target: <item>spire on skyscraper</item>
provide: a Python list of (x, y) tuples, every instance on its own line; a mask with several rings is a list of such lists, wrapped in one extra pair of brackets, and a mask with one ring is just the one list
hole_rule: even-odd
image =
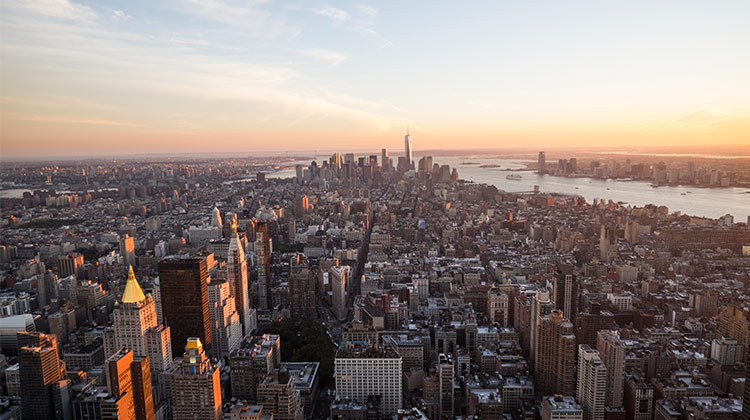
[(128, 278), (124, 292), (122, 298), (122, 302), (127, 303), (136, 303), (141, 301), (145, 299), (145, 296), (138, 282), (135, 277), (132, 267), (133, 266), (129, 266), (129, 271)]

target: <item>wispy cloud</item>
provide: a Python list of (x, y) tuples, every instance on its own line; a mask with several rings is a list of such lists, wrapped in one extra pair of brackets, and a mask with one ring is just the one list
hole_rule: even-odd
[(326, 49), (318, 48), (313, 48), (311, 49), (306, 49), (300, 51), (303, 55), (313, 59), (325, 62), (330, 65), (333, 66), (340, 64), (348, 59), (348, 56), (344, 54), (339, 52)]
[(336, 8), (331, 6), (326, 6), (322, 8), (315, 10), (315, 14), (323, 16), (329, 17), (336, 20), (341, 21), (347, 20), (349, 17), (349, 13), (341, 9)]
[(144, 127), (144, 125), (125, 121), (90, 119), (66, 116), (43, 115), (10, 113), (3, 116), (3, 119), (14, 121), (22, 121), (46, 123), (78, 124), (107, 126), (128, 127)]
[(7, 8), (18, 11), (51, 17), (82, 21), (86, 21), (95, 19), (96, 15), (92, 9), (85, 5), (79, 4), (66, 0), (19, 0), (3, 2), (2, 10)]

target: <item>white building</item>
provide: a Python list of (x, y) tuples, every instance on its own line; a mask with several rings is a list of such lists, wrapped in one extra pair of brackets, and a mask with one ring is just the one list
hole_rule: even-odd
[(239, 315), (236, 310), (235, 301), (234, 297), (230, 293), (229, 283), (225, 281), (211, 281), (208, 285), (209, 311), (210, 322), (212, 338), (212, 348), (211, 350), (213, 357), (219, 358), (228, 357), (232, 351), (240, 347), (243, 336)]
[(347, 308), (346, 301), (348, 284), (350, 280), (350, 273), (351, 271), (349, 266), (333, 266), (329, 271), (329, 281), (331, 285), (332, 293), (332, 304), (334, 313), (337, 318), (341, 320), (345, 319), (347, 315)]
[(603, 420), (605, 413), (605, 403), (607, 379), (607, 369), (599, 356), (599, 352), (591, 348), (585, 344), (579, 345), (578, 356), (578, 366), (577, 389), (576, 396), (581, 405), (584, 412), (583, 418), (586, 420)]
[(105, 358), (110, 356), (123, 348), (132, 349), (136, 356), (149, 356), (152, 370), (163, 371), (169, 368), (172, 363), (170, 328), (157, 322), (156, 306), (152, 295), (145, 296), (135, 277), (131, 266), (125, 289), (121, 300), (117, 305), (114, 311), (114, 322), (113, 327), (108, 328), (105, 333)]
[(336, 394), (337, 399), (349, 398), (359, 404), (366, 405), (370, 395), (379, 395), (381, 399), (381, 414), (385, 417), (392, 417), (402, 406), (402, 358), (392, 349), (388, 347), (379, 348), (375, 347), (353, 346), (349, 348), (340, 348), (337, 352), (335, 359), (335, 369), (334, 373)]

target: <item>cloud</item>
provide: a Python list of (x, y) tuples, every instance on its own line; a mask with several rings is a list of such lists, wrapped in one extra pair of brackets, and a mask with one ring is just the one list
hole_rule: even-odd
[(95, 19), (96, 15), (90, 7), (72, 2), (67, 0), (23, 0), (15, 1), (3, 2), (3, 8), (7, 7), (29, 13), (46, 16), (73, 20), (88, 21)]
[(377, 16), (379, 12), (377, 8), (364, 4), (362, 4), (358, 6), (359, 9), (363, 15), (369, 18), (374, 18)]
[(124, 19), (129, 19), (133, 17), (129, 15), (124, 12), (125, 11), (119, 10), (115, 10), (113, 13), (113, 14), (115, 18)]
[(128, 122), (112, 120), (90, 119), (62, 116), (55, 116), (35, 115), (10, 113), (2, 118), (6, 120), (17, 121), (48, 123), (77, 124), (110, 126), (125, 127), (144, 127), (144, 125)]
[(349, 13), (343, 10), (329, 6), (314, 11), (315, 14), (332, 18), (333, 19), (341, 21), (347, 20), (349, 17)]
[(313, 48), (311, 49), (302, 50), (299, 52), (310, 58), (326, 62), (332, 66), (340, 64), (348, 59), (347, 55), (335, 51), (319, 48)]

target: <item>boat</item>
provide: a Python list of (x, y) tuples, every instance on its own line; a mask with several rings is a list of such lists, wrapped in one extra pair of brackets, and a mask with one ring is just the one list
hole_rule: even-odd
[(506, 179), (511, 180), (515, 180), (517, 181), (522, 180), (522, 176), (517, 174), (510, 174), (506, 176)]

